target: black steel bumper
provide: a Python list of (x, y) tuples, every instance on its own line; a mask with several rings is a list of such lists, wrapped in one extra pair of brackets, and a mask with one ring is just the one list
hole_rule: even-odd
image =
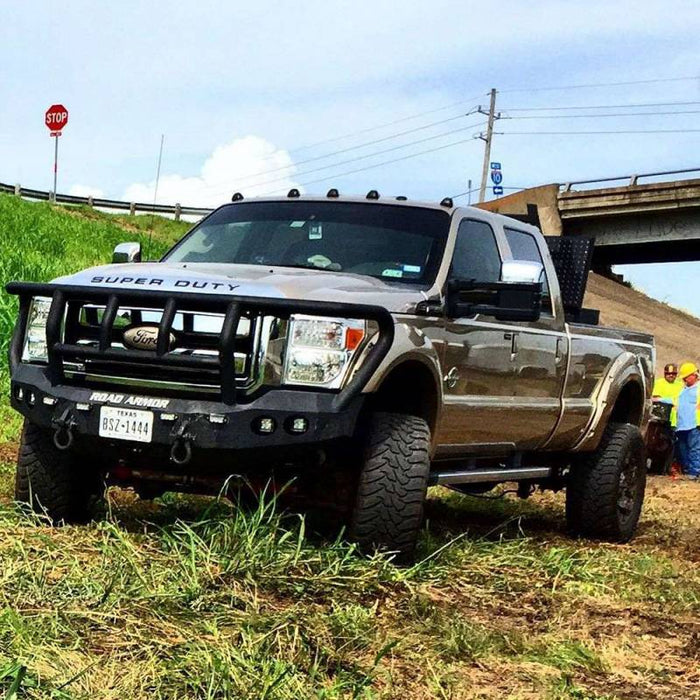
[[(249, 403), (231, 406), (221, 402), (174, 398), (158, 399), (119, 389), (98, 389), (68, 385), (51, 385), (46, 367), (20, 363), (13, 371), (11, 405), (34, 423), (54, 430), (70, 428), (74, 438), (99, 436), (101, 406), (112, 406), (152, 411), (154, 415), (151, 444), (172, 447), (178, 440), (188, 441), (193, 449), (250, 449), (270, 447), (289, 447), (322, 443), (353, 435), (363, 400), (362, 395), (355, 396), (345, 405), (338, 407), (335, 394), (313, 391), (272, 389)], [(258, 429), (260, 418), (271, 418), (274, 423), (273, 433), (261, 433)], [(304, 432), (292, 433), (292, 420), (304, 417), (307, 426)], [(147, 447), (146, 443), (116, 440), (123, 445)], [(153, 407), (154, 401), (167, 404)]]
[[(361, 392), (393, 343), (394, 329), (392, 315), (382, 307), (359, 304), (110, 287), (10, 282), (5, 289), (20, 298), (19, 316), (10, 346), (9, 356), (12, 379), (12, 406), (36, 424), (60, 429), (75, 436), (99, 436), (101, 404), (153, 411), (152, 445), (172, 445), (180, 440), (195, 448), (247, 449), (320, 443), (352, 435), (363, 400)], [(253, 400), (239, 394), (234, 358), (237, 324), (242, 315), (269, 315), (285, 319), (296, 313), (372, 320), (380, 330), (350, 382), (339, 392), (278, 387), (262, 392)], [(221, 393), (210, 400), (162, 397), (163, 405), (149, 406), (147, 400), (155, 398), (150, 392), (139, 405), (140, 393), (125, 383), (112, 389), (87, 387), (67, 381), (63, 361), (88, 361), (97, 359), (126, 365), (165, 366), (173, 368), (204, 367), (219, 374)], [(224, 318), (215, 356), (195, 356), (172, 353), (165, 340), (169, 335), (177, 312), (219, 312)], [(113, 348), (114, 325), (118, 309), (130, 304), (145, 304), (152, 309), (162, 309), (156, 349), (149, 351)], [(52, 298), (46, 329), (49, 365), (32, 365), (20, 362), (31, 299), (36, 296)], [(81, 304), (96, 303), (104, 306), (97, 345), (87, 346), (75, 341), (75, 329)], [(261, 418), (273, 419), (274, 431), (263, 434), (256, 426)], [(304, 418), (307, 428), (296, 433), (290, 428), (294, 418)]]

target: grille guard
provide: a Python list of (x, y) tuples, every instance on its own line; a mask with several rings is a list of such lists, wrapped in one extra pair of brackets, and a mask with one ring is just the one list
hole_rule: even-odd
[[(390, 313), (383, 307), (361, 304), (168, 291), (132, 289), (123, 290), (107, 287), (25, 282), (10, 282), (5, 286), (8, 293), (19, 297), (19, 312), (9, 349), (9, 359), (11, 372), (21, 361), (24, 338), (32, 298), (38, 296), (52, 298), (46, 326), (48, 357), (48, 375), (53, 386), (65, 380), (63, 361), (65, 357), (132, 363), (219, 369), (223, 404), (236, 405), (237, 393), (234, 355), (238, 322), (243, 312), (274, 315), (285, 320), (296, 313), (376, 321), (379, 330), (378, 339), (368, 351), (360, 367), (349, 382), (337, 395), (334, 402), (338, 409), (345, 407), (361, 390), (379, 366), (391, 346), (394, 336), (394, 322)], [(168, 340), (176, 313), (185, 309), (189, 312), (205, 312), (222, 313), (224, 319), (219, 341), (218, 357), (179, 355), (168, 350)], [(163, 312), (159, 325), (158, 342), (155, 350), (131, 350), (110, 348), (110, 341), (119, 306), (146, 303)], [(98, 347), (63, 343), (61, 339), (61, 326), (69, 302), (96, 303), (106, 305), (101, 322)]]

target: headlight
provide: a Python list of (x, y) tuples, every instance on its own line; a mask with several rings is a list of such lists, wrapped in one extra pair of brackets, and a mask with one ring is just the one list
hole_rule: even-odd
[(25, 339), (21, 361), (28, 362), (41, 361), (48, 362), (48, 356), (46, 336), (46, 325), (51, 304), (51, 298), (37, 297), (32, 300), (29, 312), (25, 335)]
[(290, 320), (289, 337), (285, 367), (285, 383), (290, 384), (322, 386), (326, 388), (340, 388), (353, 356), (365, 337), (365, 322), (360, 320), (316, 317), (293, 316)]

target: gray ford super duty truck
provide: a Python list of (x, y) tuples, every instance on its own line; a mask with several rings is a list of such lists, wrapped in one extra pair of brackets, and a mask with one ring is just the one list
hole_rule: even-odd
[(6, 289), (19, 297), (19, 315), (10, 350), (12, 404), (25, 418), (16, 476), (16, 497), (56, 520), (75, 521), (85, 516), (88, 503), (110, 483), (130, 485), (147, 497), (169, 490), (217, 492), (233, 473), (254, 482), (279, 476), (335, 500), (347, 514), (349, 536), (367, 548), (384, 547), (408, 559), (414, 550), (428, 485), (443, 484), (465, 492), (483, 492), (504, 481), (519, 481), (519, 494), (526, 496), (536, 487), (566, 489), (566, 515), (572, 532), (624, 542), (634, 534), (643, 501), (646, 476), (643, 439), (650, 411), (654, 360), (653, 340), (649, 335), (597, 326), (595, 312), (581, 308), (590, 255), (565, 254), (566, 239), (547, 240), (532, 225), (473, 208), (455, 207), (450, 199), (431, 204), (379, 197), (374, 190), (365, 198), (300, 196), (294, 189), (284, 198), (245, 200), (239, 195), (201, 221), (157, 263), (140, 262), (139, 244), (122, 244), (115, 249), (114, 262), (45, 283), (11, 282)]

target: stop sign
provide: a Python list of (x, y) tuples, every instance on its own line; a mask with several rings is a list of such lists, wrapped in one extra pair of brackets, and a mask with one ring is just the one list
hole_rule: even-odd
[(68, 121), (68, 111), (62, 104), (54, 104), (45, 112), (45, 125), (53, 132), (60, 132), (66, 125)]

